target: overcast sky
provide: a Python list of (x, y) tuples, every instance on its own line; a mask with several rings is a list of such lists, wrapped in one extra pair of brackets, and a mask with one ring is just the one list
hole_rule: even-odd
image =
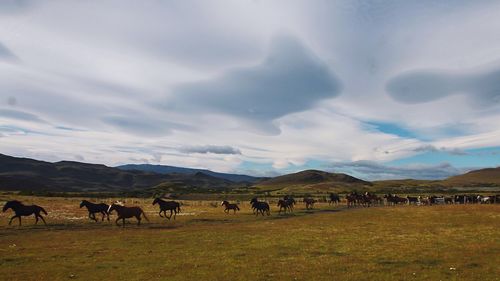
[(54, 1), (6, 0), (0, 2), (0, 153), (50, 161), (69, 160), (116, 165), (128, 163), (150, 163), (202, 168), (255, 175), (276, 175), (310, 168), (349, 173), (365, 179), (398, 178), (442, 178), (480, 167), (500, 166), (500, 1), (353, 1), (188, 1)]

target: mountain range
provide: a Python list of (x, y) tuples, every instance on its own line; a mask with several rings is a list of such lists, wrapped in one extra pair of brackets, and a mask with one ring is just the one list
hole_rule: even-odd
[(361, 189), (384, 191), (397, 190), (412, 190), (447, 189), (455, 187), (500, 187), (500, 167), (477, 170), (443, 180), (393, 180), (370, 182), (342, 173), (332, 173), (316, 170), (307, 170), (271, 178), (261, 178), (244, 175), (214, 172), (209, 170), (157, 165), (126, 165), (115, 167), (70, 161), (62, 161), (53, 163), (26, 158), (20, 158), (0, 154), (0, 190), (59, 192), (81, 192), (85, 193), (100, 192), (123, 192), (130, 193), (137, 192), (145, 194), (158, 193), (185, 193), (252, 192), (301, 193), (326, 192), (346, 192), (350, 190)]
[(204, 169), (199, 169), (180, 167), (163, 165), (141, 164), (127, 164), (125, 165), (117, 166), (116, 168), (127, 171), (136, 170), (147, 172), (152, 172), (162, 174), (171, 174), (175, 173), (178, 174), (193, 175), (200, 172), (204, 174), (234, 182), (250, 182), (252, 183), (264, 179), (262, 178), (245, 175), (214, 172), (210, 170)]

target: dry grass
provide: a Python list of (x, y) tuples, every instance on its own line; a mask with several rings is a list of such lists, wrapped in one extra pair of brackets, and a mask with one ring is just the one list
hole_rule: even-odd
[[(417, 207), (413, 206), (365, 208), (346, 210), (344, 206), (336, 207), (320, 204), (315, 211), (306, 212), (300, 203), (294, 215), (278, 216), (275, 210), (271, 217), (254, 217), (247, 204), (242, 204), (242, 211), (236, 215), (225, 215), (215, 202), (197, 201), (184, 201), (183, 214), (174, 222), (161, 221), (149, 200), (134, 199), (126, 204), (144, 206), (152, 222), (137, 227), (133, 222), (122, 229), (108, 222), (96, 223), (88, 221), (86, 211), (78, 208), (79, 198), (20, 198), (27, 203), (33, 201), (49, 210), (48, 227), (32, 225), (33, 218), (25, 219), (22, 227), (6, 227), (11, 212), (0, 214), (0, 280), (55, 280), (68, 279), (91, 280), (285, 280), (500, 280), (500, 205), (482, 205)], [(8, 198), (0, 197), (1, 205)]]

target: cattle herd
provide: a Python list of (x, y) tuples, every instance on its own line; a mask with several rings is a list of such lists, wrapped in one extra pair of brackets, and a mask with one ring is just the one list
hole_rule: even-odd
[[(500, 194), (492, 195), (479, 195), (467, 194), (448, 196), (426, 195), (428, 196), (400, 196), (393, 194), (386, 194), (381, 196), (368, 192), (362, 193), (352, 192), (344, 196), (347, 208), (358, 207), (408, 205), (418, 205), (427, 206), (445, 204), (500, 204)], [(103, 203), (93, 203), (83, 199), (79, 208), (86, 207), (89, 219), (97, 222), (96, 214), (101, 214), (101, 221), (110, 220), (109, 215), (114, 211), (118, 214), (115, 221), (116, 225), (120, 225), (118, 221), (122, 221), (121, 226), (125, 227), (125, 219), (134, 218), (137, 220), (137, 224), (140, 225), (142, 218), (149, 220), (141, 207), (135, 206), (125, 206), (121, 201), (116, 201), (110, 205)], [(3, 208), (3, 213), (10, 209), (14, 210), (14, 216), (9, 219), (9, 226), (16, 217), (19, 221), (19, 225), (21, 225), (21, 217), (34, 215), (36, 220), (35, 225), (41, 219), (46, 225), (46, 223), (41, 213), (47, 215), (45, 209), (37, 205), (25, 205), (17, 200), (7, 201)], [(160, 198), (155, 198), (151, 204), (159, 206), (159, 216), (170, 220), (171, 218), (176, 219), (176, 215), (181, 212), (181, 202), (163, 200)], [(271, 215), (271, 208), (269, 202), (264, 201), (260, 201), (255, 197), (250, 200), (251, 209), (256, 216), (267, 216)], [(294, 212), (294, 208), (297, 203), (293, 196), (287, 195), (277, 201), (278, 214)], [(224, 208), (224, 212), (229, 214), (231, 210), (233, 214), (240, 210), (238, 204), (229, 202), (225, 200), (220, 203)], [(343, 201), (341, 196), (332, 192), (328, 198), (323, 198), (330, 204), (338, 205)], [(302, 200), (307, 210), (313, 209), (318, 200), (311, 197), (306, 197)]]

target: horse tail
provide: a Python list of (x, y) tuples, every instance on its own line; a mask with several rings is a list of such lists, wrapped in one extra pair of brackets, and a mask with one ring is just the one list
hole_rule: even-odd
[(141, 209), (143, 217), (149, 222), (149, 221), (148, 217), (147, 217), (145, 212)]
[(39, 206), (38, 207), (40, 211), (41, 211), (46, 215), (48, 215), (45, 209)]

